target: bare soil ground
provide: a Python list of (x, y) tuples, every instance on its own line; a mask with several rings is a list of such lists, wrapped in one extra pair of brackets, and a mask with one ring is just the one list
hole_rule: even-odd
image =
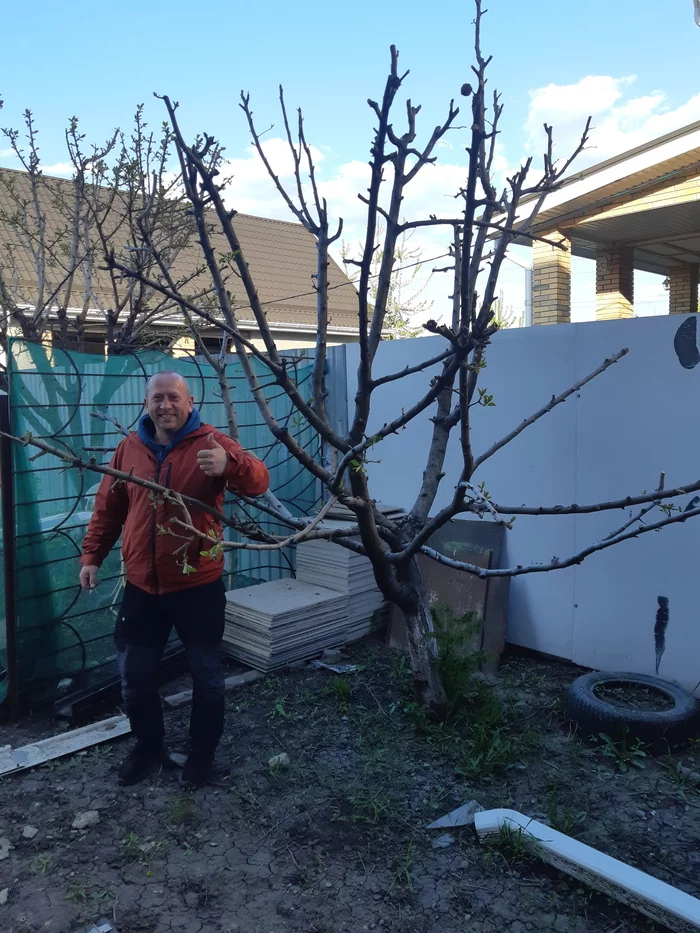
[[(194, 794), (181, 793), (176, 775), (163, 771), (136, 788), (118, 788), (115, 771), (131, 740), (125, 739), (4, 779), (0, 785), (0, 834), (14, 846), (0, 863), (0, 890), (10, 888), (0, 912), (2, 933), (72, 933), (105, 916), (120, 933), (347, 933), (376, 929), (398, 933), (545, 933), (617, 933), (654, 930), (652, 923), (535, 860), (506, 839), (494, 847), (480, 846), (471, 827), (451, 831), (454, 841), (445, 848), (433, 847), (441, 831), (427, 831), (426, 824), (475, 797), (483, 807), (512, 807), (700, 897), (700, 793), (677, 768), (678, 762), (700, 769), (700, 743), (654, 758), (638, 747), (603, 741), (596, 747), (573, 736), (563, 720), (563, 693), (578, 671), (567, 665), (515, 655), (505, 657), (496, 684), (475, 682), (467, 709), (440, 728), (427, 725), (410, 699), (410, 680), (402, 656), (371, 640), (349, 648), (347, 659), (362, 669), (346, 676), (306, 667), (287, 671), (231, 692), (221, 758), (233, 764), (230, 778)], [(3, 741), (16, 744), (58, 731), (56, 723), (24, 721), (19, 728), (3, 727)], [(166, 713), (171, 748), (186, 745), (189, 707)], [(75, 814), (97, 809), (100, 823), (83, 831), (71, 828)], [(289, 769), (270, 770), (269, 758), (284, 751), (290, 756)], [(26, 825), (39, 830), (31, 840), (23, 835)]]

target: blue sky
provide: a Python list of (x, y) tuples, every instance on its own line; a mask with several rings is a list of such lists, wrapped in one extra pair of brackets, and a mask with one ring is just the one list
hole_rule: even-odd
[[(145, 102), (151, 123), (162, 119), (161, 105), (150, 96), (155, 89), (180, 100), (183, 125), (190, 131), (207, 130), (223, 140), (237, 174), (242, 210), (284, 217), (253, 166), (238, 96), (241, 87), (249, 90), (262, 127), (274, 123), (268, 139), (278, 136), (277, 85), (283, 82), (290, 105), (303, 105), (309, 137), (323, 156), (322, 173), (344, 212), (354, 208), (353, 184), (362, 179), (358, 162), (366, 161), (372, 121), (365, 99), (381, 95), (391, 42), (400, 48), (402, 67), (412, 69), (404, 91), (423, 106), (422, 125), (429, 132), (468, 76), (472, 59), (471, 0), (391, 4), (357, 0), (352, 4), (310, 2), (222, 3), (143, 2), (55, 4), (42, 1), (8, 6), (3, 14), (3, 54), (0, 63), (0, 93), (5, 101), (1, 125), (18, 125), (23, 107), (33, 109), (41, 135), (42, 156), (48, 167), (66, 161), (62, 135), (67, 118), (76, 113), (89, 140), (105, 138), (115, 125), (127, 126), (136, 103)], [(553, 122), (562, 153), (573, 141), (587, 110), (594, 112), (596, 149), (585, 155), (586, 164), (700, 117), (700, 81), (697, 77), (700, 31), (693, 21), (691, 0), (591, 0), (554, 4), (544, 0), (490, 0), (483, 36), (484, 49), (494, 55), (491, 78), (503, 93), (504, 112), (500, 153), (501, 169), (514, 165), (526, 151), (539, 150), (539, 127), (545, 118)], [(416, 207), (445, 198), (464, 156), (457, 133), (451, 136), (453, 146), (438, 153), (446, 169), (417, 194)], [(14, 165), (0, 141), (0, 164)]]

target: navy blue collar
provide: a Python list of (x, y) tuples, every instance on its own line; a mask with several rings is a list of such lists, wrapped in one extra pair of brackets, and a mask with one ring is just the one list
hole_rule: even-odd
[(184, 425), (174, 434), (172, 440), (166, 445), (159, 444), (155, 438), (155, 427), (149, 415), (145, 414), (139, 419), (137, 433), (139, 438), (148, 448), (154, 452), (159, 463), (162, 463), (171, 450), (186, 436), (199, 428), (201, 424), (201, 418), (198, 410), (193, 409)]

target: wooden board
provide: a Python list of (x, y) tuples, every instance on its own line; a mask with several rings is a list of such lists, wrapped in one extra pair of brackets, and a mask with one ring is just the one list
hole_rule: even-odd
[[(224, 684), (226, 691), (250, 682), (252, 682), (264, 676), (262, 672), (255, 670), (251, 670), (239, 675), (233, 675), (225, 679)], [(170, 695), (163, 698), (164, 703), (171, 708), (176, 708), (190, 702), (192, 698), (193, 691), (190, 689), (179, 693)]]
[(49, 761), (127, 734), (131, 731), (127, 716), (116, 716), (104, 720), (14, 749), (9, 746), (0, 747), (0, 776), (35, 767)]

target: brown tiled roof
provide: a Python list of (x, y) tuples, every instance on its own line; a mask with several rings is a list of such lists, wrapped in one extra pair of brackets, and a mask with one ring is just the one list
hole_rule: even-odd
[[(237, 213), (233, 223), (268, 317), (274, 323), (316, 325), (316, 309), (312, 275), (316, 272), (316, 251), (314, 237), (300, 224)], [(0, 167), (0, 264), (13, 282), (13, 290), (24, 302), (33, 303), (36, 298), (36, 268), (28, 245), (20, 243), (16, 232), (4, 218), (14, 213), (17, 207), (7, 189), (9, 183), (20, 198), (29, 199), (31, 192), (27, 173)], [(329, 269), (329, 306), (331, 326), (357, 328), (357, 302), (355, 289), (337, 263), (331, 259)], [(46, 218), (48, 239), (53, 242), (59, 236), (64, 220), (56, 201), (70, 202), (73, 184), (70, 180), (45, 176), (41, 194), (41, 208)], [(176, 279), (202, 265), (203, 259), (198, 242), (194, 238), (177, 258), (172, 271)], [(92, 290), (98, 304), (105, 308), (112, 307), (114, 301), (108, 276), (105, 271), (96, 270)], [(242, 284), (236, 279), (230, 282), (240, 321), (253, 318)], [(65, 272), (59, 261), (48, 268), (49, 292), (63, 279)], [(83, 285), (81, 280), (77, 287), (70, 305), (81, 305)], [(222, 253), (229, 252), (222, 236), (217, 236), (215, 244)], [(13, 274), (9, 274), (9, 247), (13, 250), (12, 264)]]

